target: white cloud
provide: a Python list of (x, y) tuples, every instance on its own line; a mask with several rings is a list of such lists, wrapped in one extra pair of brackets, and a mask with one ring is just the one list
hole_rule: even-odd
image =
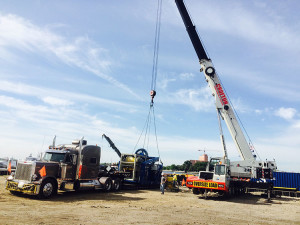
[(64, 99), (52, 97), (51, 96), (47, 96), (47, 97), (42, 98), (43, 101), (48, 104), (55, 106), (66, 106), (73, 105), (74, 103), (70, 101)]
[(171, 78), (163, 78), (165, 79), (160, 79), (158, 82), (157, 86), (161, 89), (164, 90), (168, 87), (169, 83), (174, 82), (176, 82), (176, 79), (174, 78), (169, 79)]
[[(291, 25), (284, 21), (275, 10), (272, 13), (270, 7), (251, 8), (245, 6), (247, 4), (241, 4), (238, 2), (231, 2), (229, 5), (228, 2), (208, 2), (204, 3), (195, 1), (197, 2), (193, 4), (186, 3), (192, 17), (193, 21), (199, 29), (213, 30), (213, 31), (225, 33), (236, 37), (238, 36), (248, 40), (274, 46), (285, 50), (288, 49), (295, 52), (300, 49), (299, 29), (292, 29)], [(175, 23), (182, 26), (182, 20), (178, 19), (174, 21), (174, 15), (177, 13), (173, 11), (168, 11), (172, 14), (166, 17), (169, 23)], [(177, 12), (178, 18), (179, 16), (178, 9), (173, 9)], [(196, 12), (201, 8), (201, 13)], [(169, 4), (172, 5), (171, 1)]]
[(77, 37), (74, 41), (66, 40), (66, 38), (55, 33), (50, 30), (36, 26), (26, 19), (13, 15), (0, 15), (0, 49), (5, 51), (6, 48), (13, 48), (32, 52), (42, 55), (52, 53), (66, 64), (78, 67), (91, 73), (124, 90), (139, 99), (141, 99), (140, 96), (135, 93), (128, 87), (111, 76), (106, 74), (108, 73), (113, 62), (108, 59), (107, 50), (101, 48), (94, 43), (87, 37)]
[(293, 119), (297, 112), (297, 110), (293, 108), (286, 108), (283, 107), (279, 108), (276, 112), (275, 110), (275, 115), (287, 120), (289, 120)]
[(48, 108), (44, 106), (38, 105), (34, 105), (30, 104), (25, 101), (2, 95), (1, 97), (0, 95), (0, 105), (2, 105), (11, 108), (15, 110), (26, 111), (30, 111), (38, 113), (45, 113), (49, 112)]
[(197, 89), (181, 89), (177, 91), (162, 99), (163, 102), (167, 102), (170, 104), (179, 104), (186, 105), (192, 108), (197, 111), (209, 111), (213, 109), (214, 105), (214, 99), (211, 95), (211, 91), (208, 86), (205, 87)]
[(185, 80), (192, 80), (195, 76), (195, 74), (191, 73), (182, 73), (179, 75), (180, 79)]
[[(97, 104), (101, 104), (102, 107), (112, 107), (112, 106), (121, 111), (132, 112), (137, 111), (137, 108), (133, 105), (128, 104), (121, 102), (101, 98), (88, 95), (58, 90), (42, 87), (38, 87), (21, 83), (15, 83), (8, 81), (0, 80), (0, 90), (7, 92), (21, 95), (26, 96), (33, 96), (41, 99), (45, 102), (54, 104), (63, 105), (72, 105), (73, 102), (81, 102)], [(61, 96), (64, 96), (64, 100), (61, 99)]]

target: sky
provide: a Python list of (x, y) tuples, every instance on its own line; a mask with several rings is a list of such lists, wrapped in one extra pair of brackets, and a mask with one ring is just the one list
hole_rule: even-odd
[[(109, 136), (122, 153), (131, 153), (140, 148), (146, 148), (151, 156), (160, 156), (164, 165), (181, 164), (186, 160), (197, 159), (205, 152), (210, 157), (223, 155), (214, 101), (203, 74), (199, 72), (200, 66), (174, 0), (163, 0), (156, 83), (156, 95), (154, 102), (155, 119), (157, 140), (153, 123), (149, 133), (149, 143), (145, 146), (142, 133), (149, 110), (156, 22), (157, 1), (138, 0), (122, 1), (99, 0), (75, 1), (42, 1), (38, 0), (18, 1), (0, 1), (0, 157), (12, 157), (23, 159), (30, 154), (34, 156), (47, 149), (56, 134), (56, 144), (67, 144), (76, 139), (85, 138), (89, 144), (97, 144), (102, 148), (101, 162), (118, 162), (118, 156), (102, 138), (102, 134)], [(297, 10), (300, 5), (298, 1), (224, 1), (184, 0), (207, 52), (212, 60), (225, 89), (242, 123), (255, 148), (260, 159), (276, 160), (279, 171), (300, 172), (300, 93), (298, 89), (300, 65), (300, 15)], [(232, 161), (241, 159), (224, 122), (223, 129), (229, 157)]]

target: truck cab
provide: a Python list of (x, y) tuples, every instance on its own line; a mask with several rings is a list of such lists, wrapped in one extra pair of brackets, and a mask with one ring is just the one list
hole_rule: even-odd
[(38, 197), (45, 198), (50, 197), (58, 191), (56, 190), (63, 190), (68, 189), (77, 190), (81, 188), (90, 187), (96, 188), (101, 186), (101, 185), (98, 179), (98, 175), (100, 162), (100, 154), (101, 150), (100, 147), (92, 145), (87, 145), (86, 140), (77, 140), (72, 142), (72, 144), (67, 145), (49, 146), (49, 149), (45, 151), (44, 155), (40, 161), (19, 161), (15, 172), (7, 178), (6, 189), (10, 190), (12, 193), (21, 192), (40, 196)]

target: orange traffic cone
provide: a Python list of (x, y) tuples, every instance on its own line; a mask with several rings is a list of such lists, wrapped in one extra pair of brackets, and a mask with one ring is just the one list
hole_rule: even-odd
[(182, 186), (185, 186), (186, 183), (184, 178), (182, 181)]
[(10, 175), (11, 173), (11, 161), (9, 161), (9, 164), (7, 170)]

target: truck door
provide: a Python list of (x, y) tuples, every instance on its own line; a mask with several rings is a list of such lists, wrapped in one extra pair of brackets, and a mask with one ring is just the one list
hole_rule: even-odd
[(225, 165), (215, 165), (215, 168), (213, 180), (217, 182), (225, 182), (226, 180), (226, 169), (227, 169)]
[(65, 180), (73, 180), (75, 179), (76, 167), (76, 162), (77, 156), (72, 154), (66, 154), (64, 161), (64, 162), (61, 163), (61, 178)]

